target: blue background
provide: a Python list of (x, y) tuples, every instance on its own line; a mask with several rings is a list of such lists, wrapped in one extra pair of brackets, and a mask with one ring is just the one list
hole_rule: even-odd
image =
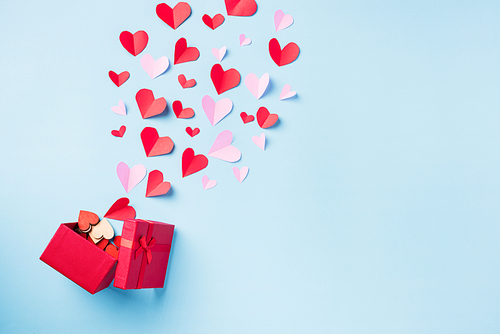
[[(0, 329), (1, 333), (83, 333), (96, 330), (118, 333), (494, 333), (500, 332), (499, 278), (500, 116), (500, 5), (498, 1), (358, 1), (340, 2), (258, 1), (258, 12), (251, 18), (227, 17), (223, 1), (191, 0), (192, 16), (175, 31), (156, 17), (154, 1), (30, 1), (3, 1), (0, 7), (0, 111), (1, 182)], [(80, 209), (103, 214), (117, 198), (127, 196), (114, 171), (120, 161), (162, 171), (173, 187), (170, 195), (145, 199), (146, 179), (128, 194), (139, 216), (176, 224), (176, 232), (164, 290), (124, 291), (111, 287), (92, 296), (38, 259), (61, 222), (76, 221)], [(210, 50), (226, 45), (229, 50), (221, 66), (237, 68), (241, 74), (270, 74), (271, 87), (258, 102), (243, 85), (217, 97), (209, 77), (209, 69), (216, 61)], [(235, 165), (211, 158), (208, 169), (182, 179), (180, 169), (181, 152), (188, 146), (205, 155), (219, 132), (228, 128), (234, 132), (234, 143), (244, 155)], [(165, 116), (142, 120), (133, 96), (140, 88), (148, 88), (171, 103), (177, 99), (196, 110), (192, 120), (178, 120), (170, 109)], [(146, 159), (139, 136), (144, 126), (153, 126), (174, 140), (176, 147), (170, 155)], [(275, 36), (282, 45), (294, 41), (302, 48), (297, 62), (278, 68), (269, 57), (266, 43)], [(222, 122), (212, 128), (202, 110), (201, 97), (231, 98), (236, 106)], [(136, 58), (126, 52), (117, 39), (122, 31), (147, 30), (150, 39), (145, 51)], [(239, 112), (254, 114), (261, 105), (280, 115), (279, 126), (262, 131), (256, 123), (242, 124)], [(140, 66), (140, 57), (147, 52), (156, 59), (166, 54), (172, 63), (166, 73), (152, 81)], [(173, 65), (173, 45), (182, 36), (202, 54), (196, 62)], [(294, 25), (275, 33), (273, 15), (278, 8), (294, 16)], [(224, 14), (225, 23), (214, 31), (202, 24), (202, 14)], [(107, 72), (128, 70), (132, 76), (120, 89), (110, 83)], [(180, 72), (199, 81), (194, 88), (183, 90), (176, 80)], [(264, 153), (251, 142), (251, 137), (265, 131), (269, 143)], [(251, 168), (246, 180), (240, 185), (232, 175), (232, 166)], [(299, 97), (279, 102), (279, 93), (287, 82)], [(129, 115), (119, 117), (109, 109), (123, 98)], [(200, 178), (206, 174), (219, 182), (214, 189), (203, 191)], [(124, 138), (114, 138), (109, 132), (124, 124), (127, 128)], [(184, 132), (185, 126), (200, 127), (201, 133), (192, 139)], [(243, 32), (254, 41), (250, 46), (240, 47), (238, 37)], [(116, 231), (121, 231), (120, 221), (112, 221)]]

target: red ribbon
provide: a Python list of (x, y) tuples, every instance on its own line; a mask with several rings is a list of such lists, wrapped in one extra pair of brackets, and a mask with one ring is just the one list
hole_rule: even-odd
[(147, 262), (147, 264), (150, 264), (152, 259), (152, 251), (151, 249), (155, 246), (156, 242), (156, 238), (152, 237), (147, 242), (145, 236), (144, 236), (140, 238), (138, 247), (137, 248), (135, 252), (135, 259), (143, 252), (144, 252)]

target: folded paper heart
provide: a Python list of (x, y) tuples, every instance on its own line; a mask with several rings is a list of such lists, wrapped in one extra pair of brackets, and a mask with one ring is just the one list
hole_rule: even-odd
[(186, 77), (182, 74), (181, 73), (178, 77), (178, 80), (183, 89), (188, 88), (190, 88), (196, 85), (196, 80), (194, 79), (186, 80)]
[(123, 137), (124, 134), (126, 130), (126, 127), (123, 125), (122, 125), (119, 130), (112, 130), (111, 133), (113, 136), (119, 137)]
[(274, 18), (275, 27), (276, 31), (277, 32), (286, 28), (293, 24), (293, 18), (292, 16), (288, 14), (283, 14), (285, 13), (281, 10), (277, 10), (275, 13)]
[(249, 170), (247, 166), (245, 166), (240, 169), (237, 167), (233, 167), (233, 172), (237, 180), (241, 183), (243, 182), (247, 175)]
[(128, 205), (130, 202), (128, 198), (124, 197), (117, 200), (110, 208), (106, 213), (104, 217), (112, 219), (119, 220), (123, 221), (127, 219), (134, 219), (136, 216), (136, 212), (133, 207)]
[(141, 58), (140, 62), (142, 67), (149, 76), (153, 79), (164, 73), (168, 69), (169, 65), (169, 59), (165, 56), (160, 57), (156, 62), (153, 57), (149, 54), (144, 54)]
[(186, 119), (193, 117), (195, 114), (193, 109), (191, 108), (183, 108), (182, 103), (182, 102), (177, 100), (172, 103), (172, 108), (177, 118)]
[(89, 234), (92, 239), (95, 243), (103, 238), (108, 240), (112, 239), (114, 235), (114, 231), (113, 228), (109, 222), (105, 219), (102, 219), (97, 225), (93, 226)]
[(78, 226), (81, 231), (85, 233), (87, 233), (92, 227), (92, 225), (94, 225), (98, 224), (99, 220), (99, 218), (95, 213), (88, 211), (81, 210), (79, 213), (78, 222)]
[(202, 185), (205, 191), (212, 188), (216, 186), (217, 182), (216, 180), (210, 180), (208, 176), (206, 175), (205, 174), (202, 178)]
[(117, 173), (118, 177), (124, 188), (127, 193), (135, 187), (139, 183), (143, 180), (146, 174), (146, 169), (144, 165), (140, 164), (136, 165), (131, 168), (129, 168), (127, 164), (121, 161), (117, 166)]
[(220, 122), (224, 117), (230, 113), (233, 107), (233, 103), (229, 98), (225, 98), (215, 102), (210, 96), (206, 95), (202, 99), (202, 107), (208, 119), (213, 126)]
[(246, 34), (241, 34), (239, 37), (240, 46), (245, 46), (250, 45), (252, 41), (250, 41), (252, 40), (244, 35)]
[(224, 130), (218, 135), (208, 153), (209, 156), (223, 160), (229, 162), (235, 162), (241, 159), (241, 153), (237, 147), (231, 145), (233, 140), (233, 136), (232, 132), (228, 130)]
[(119, 87), (128, 80), (128, 79), (130, 75), (128, 71), (124, 71), (119, 74), (117, 74), (113, 71), (109, 71), (109, 73), (108, 74), (112, 82), (118, 87)]
[(219, 95), (226, 91), (235, 87), (239, 85), (241, 78), (240, 73), (236, 69), (232, 68), (226, 71), (225, 72), (220, 64), (215, 64), (212, 68), (210, 73), (211, 79), (216, 90)]
[(257, 10), (257, 3), (253, 0), (225, 0), (226, 10), (227, 10), (227, 14), (231, 16), (252, 16)]
[(189, 4), (185, 2), (179, 2), (173, 9), (165, 3), (161, 3), (157, 5), (156, 10), (157, 16), (168, 25), (175, 30), (191, 15), (191, 8)]
[(174, 65), (178, 64), (197, 60), (200, 54), (198, 49), (195, 47), (187, 47), (187, 42), (185, 38), (181, 38), (176, 42), (175, 46), (174, 55)]
[(133, 34), (128, 31), (124, 31), (121, 33), (119, 38), (122, 45), (129, 53), (135, 56), (142, 52), (147, 45), (148, 41), (148, 36), (146, 32), (141, 30)]
[(257, 112), (256, 117), (257, 115), (257, 121), (260, 127), (263, 128), (268, 128), (272, 126), (277, 122), (279, 118), (277, 114), (270, 114), (267, 108), (263, 107), (260, 107)]
[(265, 150), (266, 138), (264, 133), (260, 133), (262, 134), (259, 136), (253, 136), (252, 139), (253, 143), (263, 150), (263, 151)]
[(202, 20), (205, 24), (206, 25), (213, 30), (214, 30), (221, 25), (224, 21), (225, 20), (223, 15), (219, 14), (214, 15), (214, 16), (212, 19), (209, 15), (205, 14), (204, 16), (203, 14)]
[(192, 148), (188, 148), (183, 152), (182, 159), (182, 176), (183, 178), (187, 176), (197, 172), (207, 167), (208, 163), (208, 159), (202, 154), (196, 155), (195, 154)]
[(252, 115), (247, 115), (247, 113), (246, 112), (242, 112), (241, 111), (240, 116), (244, 124), (254, 121), (254, 116)]
[(295, 91), (291, 91), (291, 87), (289, 84), (285, 84), (280, 94), (280, 98), (278, 99), (282, 100), (290, 98), (296, 95), (296, 93)]
[(147, 186), (146, 193), (146, 197), (150, 197), (163, 195), (165, 194), (170, 190), (171, 186), (170, 182), (164, 182), (163, 179), (163, 175), (161, 171), (157, 170), (154, 170), (149, 173)]
[(118, 106), (113, 106), (111, 109), (113, 112), (119, 115), (126, 115), (126, 107), (123, 101), (121, 100), (119, 100), (119, 102)]
[(198, 128), (193, 129), (190, 127), (186, 127), (186, 133), (192, 137), (193, 137), (200, 133), (200, 129)]
[(155, 99), (152, 91), (148, 89), (142, 89), (137, 92), (136, 96), (136, 100), (141, 114), (143, 119), (149, 118), (158, 115), (162, 113), (166, 110), (167, 104), (166, 100), (162, 97), (157, 99)]
[(269, 74), (267, 73), (263, 74), (260, 79), (253, 73), (249, 73), (245, 78), (244, 83), (248, 90), (258, 99), (264, 94), (268, 86), (269, 82)]
[(288, 64), (296, 60), (300, 52), (300, 50), (297, 44), (292, 42), (288, 44), (282, 49), (281, 48), (277, 38), (272, 38), (269, 43), (269, 52), (271, 57), (275, 63), (279, 66), (283, 66)]
[(167, 154), (173, 150), (174, 144), (171, 138), (167, 136), (163, 137), (160, 137), (156, 129), (152, 127), (145, 127), (141, 133), (141, 138), (145, 152), (147, 157), (157, 156)]
[(224, 46), (219, 49), (215, 48), (212, 48), (212, 53), (219, 62), (221, 62), (224, 57), (226, 53), (227, 48)]

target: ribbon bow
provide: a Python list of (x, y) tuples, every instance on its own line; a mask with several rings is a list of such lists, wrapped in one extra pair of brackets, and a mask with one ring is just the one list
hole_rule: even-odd
[(143, 252), (145, 252), (147, 260), (147, 262), (149, 265), (152, 259), (152, 253), (151, 248), (152, 248), (156, 245), (156, 240), (153, 236), (147, 243), (145, 235), (139, 240), (139, 245), (135, 252), (135, 258), (136, 258)]

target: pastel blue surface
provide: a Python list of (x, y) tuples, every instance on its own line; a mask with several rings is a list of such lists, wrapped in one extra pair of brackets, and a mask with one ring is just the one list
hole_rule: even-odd
[[(3, 1), (0, 6), (0, 109), (2, 243), (0, 248), (0, 333), (84, 333), (97, 330), (111, 333), (498, 333), (500, 331), (500, 3), (498, 1), (258, 1), (258, 12), (252, 18), (228, 17), (222, 1), (191, 0), (192, 16), (175, 31), (156, 17), (154, 1)], [(102, 216), (116, 199), (128, 195), (139, 216), (177, 225), (164, 289), (125, 291), (111, 287), (92, 296), (38, 259), (61, 222), (76, 221), (80, 209), (93, 211)], [(251, 72), (260, 76), (267, 71), (271, 79), (271, 87), (258, 102), (242, 84), (218, 97), (209, 78), (210, 68), (216, 61), (210, 48), (228, 46), (223, 68), (236, 67), (243, 76)], [(196, 153), (207, 153), (215, 138), (224, 129), (233, 130), (235, 143), (244, 157), (234, 164), (211, 158), (206, 170), (181, 179), (180, 160), (185, 147), (194, 147)], [(172, 184), (171, 195), (145, 199), (146, 179), (127, 195), (114, 172), (120, 160), (130, 165), (144, 164), (149, 171), (159, 168)], [(170, 104), (177, 98), (197, 112), (192, 120), (176, 120), (171, 108), (165, 116), (142, 120), (133, 96), (141, 88), (150, 88)], [(169, 135), (176, 144), (170, 155), (146, 158), (138, 135), (145, 126), (155, 126), (161, 135)], [(201, 109), (201, 98), (206, 94), (214, 98), (228, 97), (234, 101), (234, 111), (213, 128)], [(296, 62), (277, 68), (266, 50), (269, 39), (277, 37), (281, 43), (296, 42), (302, 50)], [(146, 50), (136, 58), (127, 53), (118, 42), (121, 30), (148, 32), (150, 39)], [(278, 127), (261, 130), (256, 123), (242, 124), (239, 112), (254, 114), (261, 105), (280, 115)], [(173, 44), (184, 36), (202, 54), (196, 62), (173, 65)], [(166, 55), (171, 63), (166, 73), (152, 81), (142, 69), (139, 60), (147, 52), (155, 58)], [(274, 11), (281, 9), (296, 19), (291, 27), (275, 33), (273, 20)], [(223, 13), (227, 20), (214, 31), (202, 24), (201, 15)], [(132, 73), (128, 82), (118, 89), (108, 78), (108, 70)], [(232, 174), (232, 166), (249, 166), (248, 178), (240, 185)], [(290, 83), (298, 97), (284, 101), (277, 100), (283, 84)], [(199, 82), (194, 88), (183, 90), (176, 81), (179, 73)], [(265, 132), (269, 142), (264, 152), (252, 143), (251, 136)], [(128, 109), (128, 116), (118, 116), (109, 109), (123, 99)], [(206, 174), (219, 183), (213, 190), (202, 190), (201, 177)], [(128, 126), (124, 138), (115, 138), (109, 133), (121, 125)], [(238, 35), (244, 33), (253, 40), (251, 46), (239, 47)], [(201, 133), (192, 139), (184, 132), (185, 126), (200, 127)], [(112, 221), (117, 232), (121, 230), (121, 222)]]

